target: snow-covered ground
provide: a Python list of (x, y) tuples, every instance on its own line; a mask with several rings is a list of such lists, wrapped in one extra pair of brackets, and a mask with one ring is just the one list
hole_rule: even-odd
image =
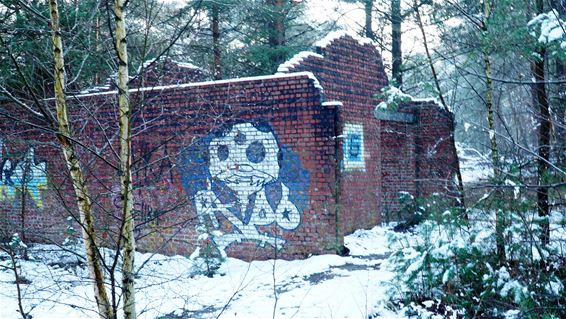
[(486, 182), (493, 173), (492, 170), (491, 161), (486, 154), (483, 154), (472, 148), (465, 147), (464, 145), (457, 143), (456, 146), (460, 163), (460, 168), (464, 184), (468, 184), (482, 182)]
[[(386, 290), (391, 287), (390, 280), (393, 274), (385, 269), (383, 264), (388, 253), (387, 242), (388, 227), (376, 227), (371, 230), (360, 230), (345, 238), (345, 245), (351, 249), (351, 256), (322, 255), (294, 261), (274, 260), (246, 262), (229, 257), (222, 265), (218, 274), (212, 278), (192, 273), (193, 262), (187, 257), (139, 254), (135, 257), (138, 266), (143, 264), (137, 282), (137, 308), (141, 318), (346, 318), (400, 318), (405, 317), (386, 308)], [(30, 282), (21, 285), (25, 312), (29, 311), (34, 319), (47, 318), (95, 318), (94, 303), (87, 270), (76, 263), (77, 258), (55, 246), (37, 245), (29, 248), (30, 261), (21, 261), (21, 273)], [(12, 271), (0, 271), (0, 318), (7, 319), (21, 318), (16, 301), (16, 288)], [(3, 260), (0, 265), (9, 265), (9, 260)]]

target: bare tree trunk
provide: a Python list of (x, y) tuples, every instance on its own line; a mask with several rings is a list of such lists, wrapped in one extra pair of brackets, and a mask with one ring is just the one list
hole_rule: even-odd
[(440, 85), (437, 73), (433, 63), (432, 56), (429, 49), (428, 42), (426, 34), (420, 13), (419, 5), (415, 0), (414, 7), (418, 25), (423, 39), (423, 43), (431, 71), (433, 76), (433, 80), (435, 84), (442, 106), (448, 111), (448, 107), (443, 96)]
[[(498, 186), (501, 182), (501, 166), (499, 158), (498, 146), (496, 132), (495, 121), (493, 107), (493, 86), (491, 78), (491, 63), (489, 54), (484, 48), (482, 51), (484, 62), (484, 70), (486, 77), (486, 88), (485, 103), (487, 111), (487, 117), (492, 161), (494, 182), (496, 186), (495, 195), (496, 199), (500, 200), (502, 196), (501, 190)], [(501, 265), (506, 260), (504, 240), (505, 218), (503, 211), (498, 207), (496, 210), (496, 246), (498, 258)]]
[(374, 39), (373, 26), (372, 28), (373, 16), (373, 8), (374, 0), (364, 0), (365, 20), (365, 36), (370, 39)]
[(211, 23), (213, 46), (214, 63), (213, 68), (214, 69), (213, 74), (215, 80), (219, 80), (222, 79), (221, 53), (220, 43), (219, 16), (219, 8), (217, 3), (213, 3), (211, 10)]
[(121, 234), (123, 242), (123, 253), (122, 276), (123, 292), (124, 296), (123, 303), (124, 319), (134, 319), (137, 317), (136, 312), (134, 266), (135, 248), (133, 209), (133, 199), (131, 165), (131, 125), (130, 121), (131, 115), (131, 107), (129, 99), (128, 84), (129, 79), (128, 72), (128, 61), (126, 31), (124, 17), (124, 0), (115, 0), (114, 11), (116, 26), (116, 49), (118, 60), (118, 97), (120, 136), (120, 184), (122, 204), (122, 227)]
[(66, 102), (65, 89), (65, 77), (63, 48), (60, 31), (58, 7), (57, 0), (50, 0), (49, 3), (51, 23), (54, 61), (55, 65), (54, 72), (55, 81), (54, 85), (56, 110), (58, 123), (58, 133), (57, 137), (61, 145), (66, 162), (71, 178), (77, 201), (82, 229), (82, 234), (84, 241), (87, 263), (94, 285), (94, 293), (100, 317), (104, 319), (114, 319), (114, 313), (110, 304), (104, 283), (104, 275), (96, 241), (96, 234), (94, 226), (94, 219), (92, 215), (92, 206), (79, 161), (73, 143), (70, 138), (71, 133)]
[[(396, 83), (396, 84), (400, 89), (402, 86), (402, 72), (401, 68), (402, 62), (402, 54), (401, 45), (402, 41), (401, 36), (401, 25), (402, 21), (400, 0), (391, 0), (391, 14), (392, 36), (392, 77)], [(418, 6), (416, 6), (415, 10), (418, 10)]]
[[(539, 122), (537, 170), (539, 187), (537, 189), (537, 208), (539, 217), (548, 217), (550, 212), (548, 183), (550, 151), (551, 122), (549, 106), (545, 85), (545, 69), (546, 49), (540, 45), (536, 51), (538, 58), (531, 66), (531, 68), (535, 82), (533, 89), (534, 100), (538, 109)], [(542, 228), (541, 240), (543, 244), (548, 244), (550, 233), (548, 219), (544, 219), (541, 226)], [(540, 14), (544, 13), (544, 5), (543, 0), (536, 0), (535, 14)]]
[(26, 229), (25, 225), (26, 221), (26, 212), (27, 184), (28, 176), (30, 168), (30, 163), (28, 163), (26, 157), (24, 164), (23, 177), (22, 175), (21, 185), (22, 189), (21, 190), (20, 213), (21, 221), (20, 219), (21, 233), (21, 237), (22, 241), (26, 241)]
[(269, 46), (273, 49), (275, 49), (275, 53), (272, 57), (272, 65), (276, 67), (280, 64), (284, 62), (285, 56), (282, 50), (284, 45), (286, 41), (285, 16), (285, 10), (286, 0), (267, 0), (267, 4), (269, 4), (271, 17), (270, 17), (268, 25), (269, 29)]
[[(495, 121), (493, 106), (493, 95), (492, 70), (489, 50), (483, 42), (481, 49), (484, 62), (485, 83), (486, 87), (485, 102), (487, 113), (487, 118), (491, 151), (491, 156), (493, 168), (494, 182), (497, 185), (501, 183), (501, 166), (499, 158)], [(505, 218), (504, 213), (500, 208), (496, 208), (496, 247), (499, 264), (502, 264), (506, 259), (504, 240)], [(483, 0), (483, 19), (481, 22), (481, 31), (484, 35), (488, 33), (488, 23), (491, 13), (490, 4), (489, 0)], [(496, 199), (500, 200), (502, 196), (500, 188), (496, 186), (495, 195)]]
[[(566, 97), (558, 94), (558, 96), (554, 96), (556, 102), (552, 104), (556, 120), (556, 123), (553, 128), (555, 129), (555, 150), (557, 165), (563, 167), (566, 165)], [(555, 61), (555, 73), (557, 76), (557, 80), (566, 80), (566, 62), (558, 57)], [(551, 7), (556, 10), (559, 16), (562, 20), (566, 19), (566, 0), (551, 0)], [(566, 92), (566, 85), (563, 83), (557, 85), (556, 92)]]
[[(558, 95), (556, 103), (553, 107), (556, 118), (556, 125), (554, 125), (555, 131), (555, 152), (557, 164), (558, 166), (562, 167), (566, 166), (566, 97)], [(555, 74), (559, 76), (557, 80), (566, 81), (566, 62), (556, 58), (555, 69)], [(566, 92), (566, 85), (562, 84), (558, 84), (558, 92)]]
[[(94, 47), (97, 54), (101, 51), (101, 26), (100, 17), (97, 13), (95, 20), (95, 37), (94, 42), (95, 40), (95, 45)], [(99, 85), (100, 83), (100, 72), (97, 70), (94, 75), (94, 85)]]
[[(19, 272), (17, 263), (18, 259), (16, 251), (15, 251), (18, 247), (12, 244), (17, 234), (13, 234), (10, 243), (2, 243), (0, 246), (0, 252), (4, 252), (8, 255), (10, 263), (9, 266), (4, 265), (0, 265), (0, 271), (8, 270), (12, 272), (14, 275), (16, 289), (17, 305), (22, 319), (27, 319), (32, 317), (24, 311), (22, 286), (21, 288), (23, 279)], [(21, 241), (17, 241), (17, 246), (21, 245)]]

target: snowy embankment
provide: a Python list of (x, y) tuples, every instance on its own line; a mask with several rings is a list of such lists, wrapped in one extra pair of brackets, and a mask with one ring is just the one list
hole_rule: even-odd
[[(387, 247), (387, 228), (377, 227), (371, 230), (358, 231), (345, 238), (345, 245), (351, 249), (351, 256), (343, 257), (332, 255), (313, 256), (304, 260), (287, 261), (281, 260), (254, 261), (249, 263), (229, 257), (222, 265), (218, 274), (211, 278), (193, 273), (193, 262), (187, 257), (144, 254), (137, 254), (136, 261), (138, 267), (142, 265), (137, 282), (137, 307), (140, 318), (360, 318), (397, 318), (404, 317), (386, 309), (386, 290), (391, 287), (390, 280), (394, 275), (383, 266), (385, 256), (391, 251)], [(76, 256), (52, 245), (34, 245), (27, 250), (31, 260), (20, 260), (21, 274), (27, 281), (22, 286), (24, 310), (32, 315), (34, 319), (47, 318), (96, 318), (95, 307), (87, 270)], [(0, 271), (0, 318), (7, 319), (22, 318), (18, 311), (13, 271)], [(5, 256), (1, 256), (0, 265), (7, 266), (11, 263)]]

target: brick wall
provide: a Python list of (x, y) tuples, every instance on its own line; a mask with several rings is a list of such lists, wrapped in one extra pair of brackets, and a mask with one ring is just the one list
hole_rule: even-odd
[[(408, 103), (388, 117), (375, 117), (374, 110), (380, 100), (375, 97), (388, 82), (379, 53), (374, 45), (354, 35), (336, 33), (317, 43), (313, 53), (302, 52), (281, 67), (279, 72), (312, 71), (324, 87), (326, 100), (338, 102), (337, 136), (341, 136), (337, 144), (338, 160), (341, 164), (339, 178), (339, 226), (342, 234), (348, 234), (356, 229), (370, 227), (380, 222), (383, 216), (387, 221), (407, 218), (398, 213), (404, 204), (400, 202), (400, 193), (405, 192), (415, 196), (429, 197), (433, 192), (450, 193), (454, 191), (451, 181), (457, 165), (457, 158), (450, 139), (451, 129), (451, 114), (442, 110), (434, 101)], [(353, 138), (362, 141), (359, 162), (350, 162), (348, 157), (358, 152), (350, 146), (357, 143)]]
[[(333, 253), (343, 242), (343, 235), (360, 228), (369, 228), (399, 210), (398, 191), (420, 196), (448, 190), (456, 158), (450, 139), (452, 115), (442, 110), (433, 102), (412, 102), (401, 107), (398, 112), (375, 117), (374, 110), (379, 101), (375, 96), (387, 82), (380, 56), (374, 46), (354, 36), (336, 35), (316, 45), (316, 52), (302, 53), (279, 68), (281, 75), (158, 87), (152, 85), (179, 82), (185, 76), (202, 76), (195, 68), (181, 68), (184, 73), (161, 76), (151, 68), (146, 78), (153, 87), (132, 90), (131, 99), (136, 108), (133, 117), (133, 148), (136, 232), (139, 249), (189, 255), (198, 247), (217, 246), (230, 255), (246, 259), (303, 257), (310, 254)], [(78, 229), (73, 192), (62, 156), (52, 134), (8, 119), (0, 121), (1, 156), (0, 161), (0, 229), (8, 233), (24, 229), (29, 239), (62, 242), (68, 235), (68, 225)], [(117, 178), (117, 114), (115, 91), (76, 96), (69, 101), (74, 131), (81, 145), (78, 149), (93, 200), (101, 241), (111, 246), (116, 238), (120, 223), (119, 182)], [(180, 70), (168, 62), (156, 65), (176, 72)], [(23, 171), (31, 171), (33, 178), (21, 179)], [(17, 115), (10, 105), (4, 108)]]
[[(169, 253), (190, 254), (196, 247), (206, 244), (204, 233), (230, 255), (248, 259), (273, 257), (277, 247), (277, 255), (283, 258), (302, 257), (314, 253), (334, 252), (336, 245), (334, 189), (335, 150), (334, 127), (335, 110), (321, 105), (321, 93), (311, 75), (299, 74), (151, 89), (132, 94), (131, 99), (139, 107), (134, 117), (133, 140), (134, 170), (138, 248)], [(116, 164), (117, 160), (109, 147), (103, 148), (108, 138), (116, 149), (116, 113), (114, 92), (77, 97), (73, 102), (75, 128), (80, 127), (79, 139), (89, 148), (98, 149), (103, 160), (83, 151), (81, 159), (87, 172), (86, 177), (92, 192), (102, 240), (111, 241), (115, 239), (119, 217), (118, 182), (115, 169), (108, 163)], [(47, 229), (34, 233), (34, 239), (62, 241), (66, 235), (67, 217), (75, 213), (68, 181), (56, 146), (48, 150), (36, 147), (34, 162), (45, 164), (50, 189), (41, 191), (38, 205), (31, 205), (25, 228), (48, 225)], [(17, 200), (1, 200), (4, 228), (17, 229), (19, 221)], [(65, 187), (68, 212), (55, 195), (59, 187)], [(83, 113), (80, 105), (94, 106), (94, 118)], [(5, 152), (3, 158), (12, 156)]]
[(400, 197), (400, 192), (405, 192), (416, 195), (416, 142), (415, 138), (416, 130), (416, 126), (414, 122), (410, 123), (390, 120), (381, 120), (381, 138), (383, 147), (381, 151), (382, 181), (381, 213), (386, 221), (402, 220), (404, 216), (399, 215), (399, 209), (401, 208)]
[[(337, 120), (338, 132), (341, 137), (337, 146), (341, 150), (339, 160), (341, 165), (339, 200), (339, 217), (341, 234), (350, 233), (359, 228), (367, 228), (380, 222), (380, 197), (384, 195), (381, 189), (381, 153), (383, 141), (380, 137), (382, 128), (373, 115), (374, 107), (380, 102), (375, 96), (388, 82), (383, 66), (381, 57), (374, 45), (354, 36), (335, 34), (315, 45), (316, 54), (301, 54), (291, 63), (284, 65), (283, 72), (312, 71), (323, 86), (326, 100), (341, 102), (339, 116)], [(360, 165), (348, 163), (352, 142), (352, 137), (364, 140), (359, 152), (363, 152)]]
[(416, 161), (417, 176), (416, 181), (416, 196), (423, 197), (427, 197), (435, 193), (445, 194), (455, 200), (457, 188), (455, 182), (455, 174), (458, 168), (458, 160), (453, 139), (453, 114), (445, 110), (434, 100), (428, 101), (417, 101), (408, 103), (401, 107), (406, 111), (414, 112), (418, 121), (415, 128), (417, 152)]

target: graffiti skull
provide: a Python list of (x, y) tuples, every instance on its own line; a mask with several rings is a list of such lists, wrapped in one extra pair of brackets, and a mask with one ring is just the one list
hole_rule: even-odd
[[(233, 225), (232, 232), (213, 235), (213, 240), (221, 251), (232, 243), (247, 240), (257, 241), (261, 244), (268, 244), (279, 249), (286, 241), (269, 233), (261, 233), (256, 226), (276, 225), (285, 230), (295, 230), (301, 222), (301, 212), (292, 200), (289, 187), (283, 180), (289, 180), (287, 171), (281, 171), (280, 158), (283, 154), (272, 128), (268, 125), (255, 124), (244, 122), (211, 134), (206, 144), (206, 158), (199, 152), (188, 152), (190, 163), (206, 165), (206, 182), (202, 184), (195, 182), (186, 185), (202, 185), (194, 194), (195, 207), (201, 225), (206, 225), (207, 218), (215, 229), (222, 229), (218, 219), (221, 215)], [(298, 158), (289, 157), (287, 161), (293, 159), (298, 166)]]
[(209, 170), (212, 177), (222, 181), (229, 187), (244, 195), (245, 193), (250, 194), (258, 191), (267, 184), (278, 179), (279, 169), (277, 164), (279, 148), (276, 139), (272, 132), (264, 132), (257, 129), (250, 123), (242, 123), (233, 126), (231, 131), (223, 136), (212, 139), (209, 146), (210, 165)]

